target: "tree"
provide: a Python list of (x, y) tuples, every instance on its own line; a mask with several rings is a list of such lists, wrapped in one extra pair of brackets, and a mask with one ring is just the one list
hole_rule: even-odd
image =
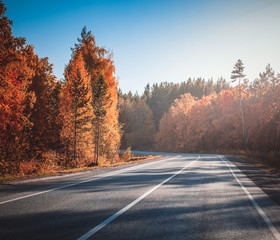
[(242, 96), (242, 88), (245, 87), (241, 85), (241, 81), (243, 81), (243, 84), (246, 84), (245, 77), (246, 75), (242, 72), (244, 71), (244, 67), (242, 62), (239, 58), (235, 65), (231, 75), (232, 82), (236, 82), (238, 79), (238, 84), (240, 99), (240, 108), (242, 124), (242, 130), (244, 141), (245, 148), (246, 150), (249, 138), (249, 137), (247, 134), (245, 127), (244, 111), (243, 107)]
[[(89, 101), (88, 90), (88, 89), (82, 78), (81, 74), (79, 70), (80, 69), (76, 69), (76, 73), (75, 75), (73, 74), (68, 77), (70, 77), (72, 81), (72, 85), (70, 87), (70, 92), (72, 100), (72, 112), (74, 116), (74, 151), (73, 155), (74, 161), (77, 167), (76, 155), (77, 141), (77, 132), (80, 131), (88, 131), (88, 127), (87, 129), (86, 126), (89, 121), (88, 117), (86, 115), (88, 111), (87, 105)], [(82, 110), (79, 109), (84, 109)]]
[(102, 122), (103, 122), (107, 112), (106, 108), (110, 103), (110, 97), (108, 94), (108, 86), (102, 74), (100, 76), (96, 82), (92, 77), (91, 81), (91, 85), (92, 95), (91, 105), (93, 109), (94, 116), (92, 120), (92, 122), (95, 127), (95, 145), (94, 158), (93, 165), (97, 166), (98, 164), (99, 153), (100, 131), (100, 126)]
[(5, 172), (18, 171), (20, 161), (26, 158), (26, 153), (29, 149), (29, 143), (23, 130), (31, 127), (30, 117), (31, 116), (25, 113), (27, 108), (33, 108), (36, 100), (35, 94), (27, 90), (32, 82), (30, 80), (35, 71), (28, 66), (27, 61), (29, 45), (25, 46), (25, 38), (17, 38), (12, 35), (12, 21), (10, 20), (4, 15), (6, 10), (3, 3), (0, 0), (0, 114), (0, 170), (3, 174)]
[(126, 138), (126, 142), (131, 146), (134, 150), (152, 150), (153, 144), (153, 139), (155, 132), (155, 125), (152, 111), (142, 98), (140, 100), (133, 102), (127, 112), (127, 118), (128, 122), (126, 123), (130, 126), (130, 131), (124, 133), (124, 137)]
[(42, 156), (48, 149), (55, 148), (53, 142), (56, 133), (58, 133), (53, 129), (57, 126), (52, 116), (57, 110), (57, 105), (51, 105), (51, 98), (57, 85), (55, 78), (52, 72), (52, 67), (47, 58), (40, 58), (35, 54), (33, 45), (26, 45), (25, 38), (17, 38), (12, 35), (12, 21), (7, 18), (4, 14), (6, 9), (0, 0), (0, 25), (1, 29), (0, 34), (0, 123), (1, 134), (0, 149), (1, 161), (0, 165), (9, 171), (20, 171), (20, 165), (25, 162), (27, 164), (31, 161), (35, 162), (39, 165), (44, 158)]
[(51, 120), (51, 115), (53, 115), (55, 110), (51, 105), (51, 97), (56, 87), (57, 83), (52, 71), (52, 64), (49, 65), (48, 58), (39, 58), (37, 54), (34, 53), (34, 47), (29, 47), (27, 51), (27, 66), (35, 72), (30, 79), (30, 84), (27, 90), (29, 93), (33, 93), (36, 97), (36, 101), (32, 109), (26, 109), (26, 114), (30, 114), (31, 127), (28, 131), (29, 135), (28, 135), (30, 143), (32, 146), (32, 150), (30, 153), (36, 157), (41, 158), (41, 152), (49, 149), (53, 149), (53, 140), (54, 136), (52, 134), (54, 126)]
[(187, 142), (187, 138), (191, 136), (189, 135), (191, 128), (189, 124), (189, 119), (191, 111), (196, 102), (194, 98), (188, 92), (179, 98), (174, 101), (172, 105), (169, 109), (168, 113), (165, 113), (160, 121), (159, 129), (155, 136), (155, 140), (156, 148), (161, 151), (180, 152), (184, 150), (190, 151), (190, 149)]
[[(88, 142), (88, 137), (86, 136), (90, 134), (91, 127), (90, 120), (91, 112), (89, 106), (90, 97), (89, 88), (89, 79), (81, 53), (78, 51), (72, 55), (72, 58), (69, 63), (65, 70), (65, 78), (66, 82), (62, 90), (61, 99), (61, 108), (60, 108), (63, 125), (61, 135), (62, 140), (66, 146), (67, 151), (66, 154), (70, 157), (70, 152), (74, 152), (71, 156), (75, 165), (78, 166), (77, 153), (82, 151), (85, 147), (83, 145), (87, 146)], [(80, 161), (83, 157), (79, 157)]]
[[(99, 138), (99, 148), (98, 146), (99, 155), (103, 156), (104, 161), (109, 158), (113, 158), (117, 154), (116, 150), (119, 149), (120, 141), (120, 126), (118, 122), (118, 111), (117, 109), (118, 93), (117, 91), (118, 83), (115, 77), (115, 70), (114, 63), (112, 59), (112, 55), (109, 54), (108, 51), (103, 48), (96, 46), (95, 39), (91, 32), (84, 27), (81, 33), (81, 38), (78, 39), (78, 43), (75, 46), (76, 51), (80, 51), (82, 55), (83, 59), (85, 63), (85, 67), (88, 73), (90, 79), (93, 84), (99, 81), (100, 75), (103, 75), (104, 80), (107, 85), (107, 95), (110, 99), (110, 103), (105, 106), (106, 113), (103, 119), (99, 126), (99, 131), (102, 132), (102, 137)], [(92, 130), (96, 132), (96, 129)], [(92, 128), (95, 128), (93, 125)]]

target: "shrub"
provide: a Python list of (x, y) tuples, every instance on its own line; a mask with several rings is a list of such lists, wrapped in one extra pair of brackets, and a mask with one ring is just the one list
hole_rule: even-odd
[(128, 148), (127, 148), (123, 155), (123, 159), (125, 162), (130, 160), (132, 156), (131, 153), (131, 147), (130, 147)]

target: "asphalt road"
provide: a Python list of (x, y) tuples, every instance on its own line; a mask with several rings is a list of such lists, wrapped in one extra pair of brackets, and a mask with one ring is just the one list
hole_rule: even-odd
[(205, 155), (186, 154), (167, 156), (158, 160), (143, 163), (96, 170), (83, 173), (52, 177), (41, 179), (24, 181), (0, 186), (0, 239), (88, 239), (161, 239), (168, 239), (172, 240), (181, 239), (280, 239), (280, 207), (258, 187), (230, 161), (223, 156), (213, 155)]

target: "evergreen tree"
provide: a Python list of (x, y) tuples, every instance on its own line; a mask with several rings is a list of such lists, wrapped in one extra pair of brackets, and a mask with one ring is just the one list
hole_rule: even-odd
[(77, 148), (77, 132), (80, 131), (88, 131), (88, 129), (86, 126), (89, 121), (89, 119), (86, 114), (88, 111), (87, 105), (89, 101), (88, 94), (88, 89), (83, 80), (80, 73), (79, 69), (77, 69), (77, 71), (76, 75), (74, 75), (70, 76), (73, 84), (72, 84), (70, 88), (70, 92), (72, 99), (72, 111), (74, 119), (74, 149), (73, 156), (74, 162), (77, 166), (76, 156)]
[(244, 140), (245, 150), (247, 147), (249, 137), (246, 132), (245, 125), (245, 121), (243, 105), (242, 98), (242, 89), (241, 82), (242, 80), (244, 84), (243, 87), (246, 83), (246, 80), (244, 79), (246, 75), (243, 73), (244, 69), (243, 63), (239, 58), (235, 65), (231, 75), (232, 82), (236, 82), (238, 79), (238, 84), (240, 99), (240, 106), (242, 125), (242, 132)]
[(85, 148), (90, 147), (87, 136), (90, 135), (90, 117), (91, 113), (89, 103), (90, 99), (89, 88), (89, 79), (87, 73), (85, 69), (85, 64), (81, 55), (79, 52), (75, 52), (72, 57), (69, 64), (65, 70), (65, 75), (66, 81), (64, 86), (61, 92), (60, 107), (60, 115), (62, 119), (61, 139), (65, 147), (66, 157), (73, 159), (74, 166), (78, 166), (78, 160), (81, 160), (85, 157), (78, 156), (78, 152), (84, 156), (85, 154), (84, 152)]
[(101, 131), (100, 130), (100, 126), (103, 122), (107, 112), (107, 106), (109, 105), (110, 101), (110, 96), (108, 96), (108, 87), (107, 83), (106, 83), (103, 75), (101, 74), (99, 78), (95, 82), (93, 78), (91, 80), (91, 84), (92, 96), (91, 105), (93, 109), (94, 116), (92, 120), (92, 122), (95, 127), (95, 134), (94, 132), (95, 143), (94, 160), (92, 165), (98, 166), (99, 151), (100, 135)]

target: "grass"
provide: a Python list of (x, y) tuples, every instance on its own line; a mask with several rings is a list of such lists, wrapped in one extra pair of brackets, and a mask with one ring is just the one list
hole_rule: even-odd
[(133, 156), (127, 161), (123, 161), (123, 160), (119, 162), (113, 163), (106, 162), (102, 164), (102, 163), (98, 166), (90, 167), (86, 167), (70, 168), (66, 169), (61, 167), (56, 167), (50, 170), (46, 171), (42, 171), (35, 172), (28, 174), (5, 174), (0, 176), (0, 183), (4, 183), (9, 182), (21, 180), (30, 179), (38, 177), (47, 176), (51, 176), (60, 174), (64, 174), (80, 172), (87, 171), (99, 168), (106, 167), (110, 167), (114, 166), (125, 165), (135, 163), (139, 163), (141, 162), (153, 160), (163, 156), (157, 155), (159, 156), (145, 155), (136, 155), (138, 156)]
[(247, 162), (256, 166), (262, 168), (280, 176), (280, 152), (278, 151), (272, 151), (268, 152), (243, 150), (233, 150), (229, 151), (216, 151), (216, 154), (231, 155), (241, 158)]
[(276, 152), (265, 153), (261, 152), (253, 152), (255, 153), (249, 152), (244, 152), (243, 154), (237, 155), (239, 157), (252, 164), (256, 166), (267, 170), (275, 174), (280, 176), (280, 154)]

